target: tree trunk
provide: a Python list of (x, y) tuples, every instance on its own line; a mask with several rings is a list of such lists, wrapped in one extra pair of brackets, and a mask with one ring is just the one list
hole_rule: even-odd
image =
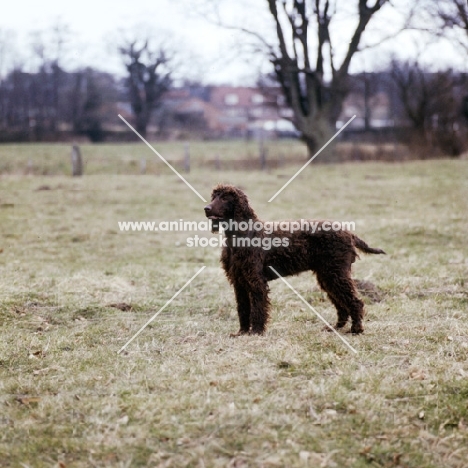
[[(336, 132), (335, 124), (336, 118), (329, 117), (328, 112), (323, 111), (321, 112), (317, 112), (313, 119), (309, 119), (301, 125), (298, 125), (298, 129), (301, 133), (301, 139), (307, 146), (308, 150), (308, 154), (307, 158), (309, 159), (322, 149), (325, 144), (333, 137)], [(339, 162), (340, 159), (337, 154), (333, 149), (336, 142), (334, 139), (325, 149), (323, 149), (317, 157), (317, 161), (327, 163)]]
[(146, 114), (147, 113), (143, 111), (135, 115), (136, 119), (136, 129), (139, 134), (145, 138), (146, 138), (147, 132), (147, 128), (148, 120)]

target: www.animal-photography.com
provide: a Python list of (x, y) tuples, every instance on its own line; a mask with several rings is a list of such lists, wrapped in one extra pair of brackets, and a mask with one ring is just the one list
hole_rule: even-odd
[(0, 32), (0, 468), (178, 467), (468, 468), (468, 246), (468, 12), (466, 0), (359, 0), (155, 1), (67, 3), (45, 0), (11, 3), (1, 11)]

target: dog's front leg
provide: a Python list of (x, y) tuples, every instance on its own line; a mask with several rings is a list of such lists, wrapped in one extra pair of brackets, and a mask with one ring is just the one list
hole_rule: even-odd
[(251, 312), (251, 333), (256, 334), (262, 334), (265, 332), (267, 323), (269, 319), (270, 302), (268, 297), (269, 289), (267, 281), (263, 278), (259, 278), (255, 281), (251, 281), (249, 285)]
[(234, 285), (235, 296), (237, 304), (237, 310), (240, 324), (240, 328), (238, 333), (230, 336), (235, 336), (244, 334), (249, 333), (250, 327), (251, 304), (248, 290), (242, 285), (237, 281)]

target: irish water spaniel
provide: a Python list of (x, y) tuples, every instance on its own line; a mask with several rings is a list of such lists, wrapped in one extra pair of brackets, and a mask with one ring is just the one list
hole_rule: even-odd
[(297, 225), (281, 223), (267, 223), (260, 220), (250, 205), (247, 197), (243, 191), (231, 185), (218, 185), (213, 189), (211, 201), (204, 209), (207, 217), (212, 220), (212, 230), (217, 233), (221, 224), (227, 237), (221, 255), (221, 261), (228, 279), (234, 288), (240, 325), (239, 334), (264, 334), (269, 317), (270, 303), (268, 281), (277, 279), (277, 275), (271, 270), (270, 265), (282, 276), (295, 275), (308, 270), (315, 272), (320, 287), (325, 291), (337, 310), (338, 318), (336, 329), (344, 327), (350, 316), (352, 321), (351, 333), (358, 334), (363, 332), (364, 303), (359, 299), (351, 273), (351, 266), (358, 256), (356, 248), (366, 253), (385, 254), (383, 250), (369, 247), (365, 242), (349, 231), (330, 229), (330, 221), (308, 221), (315, 226), (315, 232), (305, 228), (297, 230)]

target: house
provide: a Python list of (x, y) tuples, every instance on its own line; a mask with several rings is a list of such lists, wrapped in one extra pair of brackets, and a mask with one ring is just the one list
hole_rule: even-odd
[(295, 128), (289, 120), (293, 113), (284, 105), (279, 88), (266, 88), (223, 86), (216, 86), (202, 87), (196, 86), (172, 89), (166, 94), (164, 100), (164, 107), (173, 124), (188, 131), (201, 132), (210, 138), (229, 137), (251, 137), (265, 134), (270, 136), (288, 132), (294, 132)]
[[(191, 133), (209, 138), (233, 138), (299, 136), (293, 122), (293, 111), (286, 104), (280, 86), (257, 87), (213, 86), (196, 85), (171, 89), (165, 96), (163, 112), (166, 127), (176, 127), (182, 133)], [(337, 129), (344, 125), (354, 114), (356, 117), (346, 132), (368, 132), (392, 128), (396, 125), (407, 125), (394, 88), (386, 73), (380, 73), (351, 75), (349, 83), (350, 89), (339, 118), (336, 124)]]

